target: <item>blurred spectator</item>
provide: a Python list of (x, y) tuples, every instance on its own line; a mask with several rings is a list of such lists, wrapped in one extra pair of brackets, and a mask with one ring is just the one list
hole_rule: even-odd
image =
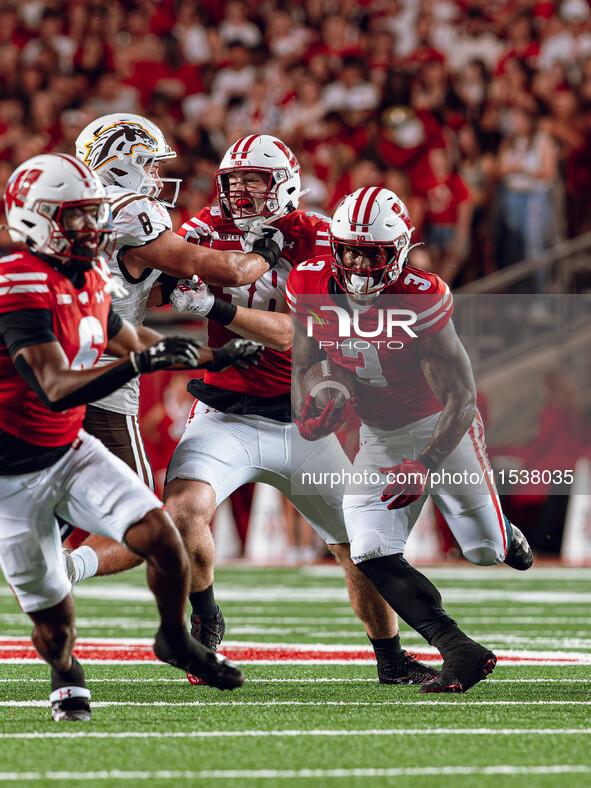
[(467, 257), (473, 208), (470, 192), (462, 179), (454, 169), (450, 152), (444, 147), (432, 147), (428, 155), (428, 166), (418, 187), (418, 193), (425, 198), (425, 239), (430, 251), (433, 271), (440, 275), (448, 284), (452, 285)]
[(252, 58), (249, 50), (239, 39), (228, 43), (228, 54), (229, 60), (218, 72), (212, 83), (212, 99), (215, 104), (227, 107), (230, 99), (235, 98), (243, 99), (248, 93), (256, 79), (256, 70), (252, 63)]
[(246, 12), (246, 4), (240, 0), (230, 0), (227, 2), (223, 3), (224, 15), (224, 20), (219, 27), (219, 34), (222, 40), (229, 45), (235, 42), (240, 42), (245, 49), (253, 49), (257, 47), (261, 41), (262, 37), (259, 28), (248, 19)]
[[(530, 115), (522, 109), (513, 109), (510, 118), (510, 134), (501, 146), (498, 159), (499, 191), (499, 254), (498, 263), (501, 268), (545, 250), (549, 240), (547, 233), (551, 218), (551, 191), (556, 173), (557, 158), (555, 145), (548, 134), (540, 128), (538, 118)], [(543, 290), (543, 282), (539, 280), (539, 289)]]
[(452, 73), (461, 74), (471, 62), (477, 60), (483, 63), (487, 71), (492, 71), (495, 67), (502, 49), (502, 44), (497, 37), (490, 30), (490, 24), (482, 10), (476, 7), (468, 8), (464, 26), (460, 28), (453, 41), (453, 45), (450, 49), (446, 63)]
[(178, 6), (176, 24), (172, 32), (180, 43), (184, 59), (189, 63), (194, 64), (206, 63), (210, 61), (213, 53), (210, 41), (210, 35), (204, 24), (203, 11), (191, 0), (183, 0)]
[(373, 110), (377, 108), (380, 98), (378, 88), (367, 80), (363, 60), (358, 57), (345, 58), (336, 80), (325, 87), (322, 94), (322, 101), (327, 111), (368, 110)]

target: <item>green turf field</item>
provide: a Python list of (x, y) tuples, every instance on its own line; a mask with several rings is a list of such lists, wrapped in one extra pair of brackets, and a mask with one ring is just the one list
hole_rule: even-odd
[[(191, 687), (175, 669), (158, 664), (87, 664), (86, 671), (93, 697), (93, 722), (55, 724), (50, 720), (48, 670), (44, 665), (2, 661), (0, 668), (0, 780), (3, 786), (151, 786), (217, 785), (232, 788), (394, 786), (466, 787), (545, 786), (591, 786), (591, 569), (536, 568), (522, 575), (505, 568), (477, 569), (462, 564), (425, 570), (442, 591), (446, 608), (468, 633), (501, 654), (495, 674), (463, 695), (419, 695), (417, 687), (378, 686), (373, 664), (243, 664), (247, 679), (242, 689), (226, 694), (207, 687)], [(362, 628), (349, 610), (341, 576), (331, 565), (298, 569), (221, 568), (217, 574), (217, 595), (227, 621), (226, 654), (239, 644), (310, 647), (315, 644), (324, 652), (368, 644)], [(145, 587), (142, 570), (124, 576), (89, 581), (76, 588), (79, 640), (98, 648), (148, 643), (156, 628), (155, 608)], [(0, 585), (0, 657), (10, 657), (18, 640), (30, 632), (27, 621), (5, 585)], [(428, 652), (420, 638), (402, 626), (403, 643), (410, 651)], [(518, 664), (524, 660), (554, 661), (573, 660), (566, 664)]]

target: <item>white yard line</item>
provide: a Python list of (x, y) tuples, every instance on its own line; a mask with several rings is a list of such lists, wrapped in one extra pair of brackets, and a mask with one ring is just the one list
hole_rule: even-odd
[(65, 780), (92, 781), (111, 780), (130, 780), (185, 779), (189, 780), (204, 779), (288, 779), (301, 778), (316, 779), (358, 777), (411, 776), (441, 776), (567, 774), (591, 774), (591, 767), (584, 765), (561, 764), (557, 765), (524, 767), (510, 765), (430, 767), (351, 769), (249, 770), (155, 771), (121, 771), (117, 770), (90, 772), (49, 771), (45, 772), (0, 772), (0, 781), (29, 781), (50, 780), (59, 782)]
[(62, 732), (49, 731), (43, 732), (0, 733), (0, 739), (125, 739), (130, 738), (141, 739), (228, 738), (303, 737), (348, 737), (377, 736), (458, 735), (513, 736), (536, 735), (591, 735), (591, 728), (579, 729), (552, 729), (506, 728), (502, 729), (486, 728), (434, 728), (412, 729), (404, 728), (402, 729), (387, 729), (335, 730), (331, 729), (293, 730), (245, 730), (223, 731), (159, 731), (99, 732), (94, 731)]
[[(451, 697), (449, 701), (437, 700), (402, 701), (390, 700), (365, 702), (361, 701), (232, 701), (213, 702), (198, 700), (190, 702), (156, 701), (149, 702), (139, 701), (111, 701), (93, 702), (93, 708), (114, 707), (245, 707), (349, 707), (421, 706), (444, 705), (450, 707), (455, 707), (465, 710), (467, 704), (471, 707), (481, 706), (485, 707), (514, 706), (591, 706), (591, 701), (552, 700), (528, 701), (485, 701), (455, 702)], [(47, 707), (50, 702), (42, 700), (29, 700), (23, 701), (9, 700), (0, 702), (0, 707)]]
[[(457, 603), (480, 604), (484, 602), (493, 601), (506, 604), (513, 603), (532, 603), (556, 605), (573, 604), (591, 604), (591, 592), (582, 591), (538, 590), (520, 590), (514, 587), (508, 588), (457, 588), (442, 588), (442, 594), (446, 603)], [(247, 588), (238, 586), (220, 585), (216, 590), (216, 599), (221, 602), (234, 602), (245, 604), (252, 602), (308, 602), (312, 597), (317, 602), (347, 602), (347, 593), (344, 585), (338, 588), (319, 586), (297, 588), (281, 586), (265, 588)], [(74, 596), (80, 599), (132, 601), (138, 603), (144, 602), (153, 604), (153, 597), (147, 588), (135, 587), (119, 583), (102, 586), (98, 584), (90, 583), (77, 585), (74, 590)], [(8, 587), (0, 587), (0, 596), (13, 596)], [(473, 575), (472, 580), (476, 585), (477, 577)]]

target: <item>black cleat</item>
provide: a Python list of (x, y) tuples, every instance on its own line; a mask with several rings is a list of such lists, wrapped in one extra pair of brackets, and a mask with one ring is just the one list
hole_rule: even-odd
[(440, 671), (424, 664), (417, 660), (415, 654), (409, 654), (403, 649), (396, 658), (389, 661), (378, 666), (378, 679), (380, 684), (418, 684), (423, 685), (435, 680), (439, 677)]
[(154, 645), (154, 651), (158, 659), (182, 670), (196, 677), (206, 684), (222, 690), (227, 689), (231, 690), (242, 685), (244, 681), (244, 676), (242, 672), (235, 664), (196, 641), (182, 628), (183, 634), (177, 643), (173, 644), (168, 640), (161, 627), (157, 632)]
[[(203, 621), (193, 612), (190, 617), (191, 629), (191, 635), (195, 640), (215, 652), (224, 637), (225, 631), (225, 621), (222, 612), (218, 606), (217, 612), (213, 619)], [(190, 684), (195, 685), (205, 684), (199, 677), (187, 672), (187, 678)]]
[(534, 558), (532, 551), (526, 538), (522, 532), (514, 525), (510, 523), (512, 532), (512, 541), (504, 561), (507, 565), (517, 570), (524, 571), (528, 569), (532, 566)]
[(225, 621), (222, 613), (218, 606), (218, 611), (212, 620), (203, 621), (193, 612), (190, 617), (191, 629), (191, 635), (196, 641), (204, 645), (216, 653), (219, 644), (221, 643), (225, 633)]
[(461, 641), (455, 650), (451, 651), (444, 660), (441, 672), (437, 679), (421, 686), (419, 693), (436, 693), (465, 692), (492, 672), (496, 666), (497, 658), (495, 654), (476, 642), (467, 639), (467, 641)]
[(90, 721), (91, 717), (91, 709), (89, 699), (81, 697), (74, 697), (52, 702), (52, 720), (57, 722), (64, 721)]

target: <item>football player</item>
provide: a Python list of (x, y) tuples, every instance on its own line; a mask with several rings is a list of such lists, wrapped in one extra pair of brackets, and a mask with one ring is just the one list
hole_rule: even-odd
[[(314, 440), (326, 435), (340, 419), (330, 401), (320, 418), (312, 412), (310, 399), (302, 397), (301, 382), (319, 345), (332, 361), (355, 375), (355, 409), (361, 420), (360, 447), (353, 469), (364, 474), (367, 484), (347, 487), (343, 509), (353, 561), (403, 619), (441, 652), (444, 662), (440, 678), (421, 686), (420, 692), (464, 692), (491, 672), (497, 660), (492, 651), (468, 638), (442, 608), (441, 596), (430, 581), (405, 561), (402, 553), (429, 491), (468, 560), (477, 565), (494, 565), (503, 561), (517, 569), (528, 569), (534, 559), (524, 536), (503, 516), (486, 453), (482, 423), (476, 408), (476, 395), (471, 364), (451, 322), (453, 299), (448, 287), (438, 276), (412, 267), (406, 263), (413, 229), (406, 207), (392, 191), (378, 187), (365, 187), (346, 197), (339, 205), (330, 224), (331, 251), (298, 265), (289, 275), (286, 298), (295, 316), (293, 405), (301, 431)], [(430, 475), (439, 469), (480, 480), (473, 488), (450, 489), (445, 482), (427, 487)], [(384, 318), (387, 306), (393, 309), (394, 320)]]
[[(179, 279), (199, 275), (209, 282), (222, 286), (249, 284), (273, 266), (279, 258), (278, 233), (271, 237), (260, 234), (250, 244), (250, 252), (218, 250), (186, 242), (173, 231), (168, 208), (175, 206), (180, 180), (161, 177), (159, 165), (175, 157), (159, 128), (147, 118), (131, 114), (118, 113), (104, 116), (90, 123), (80, 134), (76, 142), (76, 156), (97, 174), (110, 198), (116, 240), (115, 251), (109, 261), (111, 277), (122, 286), (112, 300), (115, 311), (135, 326), (142, 326), (149, 297), (158, 280), (164, 278), (163, 290), (170, 292)], [(153, 489), (153, 477), (140, 432), (137, 416), (139, 408), (139, 383), (134, 379), (115, 392), (88, 407), (84, 427), (124, 461)], [(93, 534), (73, 553), (66, 551), (65, 558), (72, 583), (97, 574), (119, 572), (138, 564), (139, 559), (119, 545)], [(259, 320), (253, 327), (253, 316), (241, 309), (234, 319), (239, 327), (244, 319), (251, 336), (269, 340), (270, 331), (260, 331)], [(193, 234), (199, 239), (210, 231), (207, 226), (196, 222)], [(159, 335), (146, 327), (141, 327), (142, 335), (155, 341)], [(98, 364), (110, 363), (113, 359), (107, 354)]]
[[(106, 395), (136, 377), (159, 369), (207, 367), (221, 371), (229, 361), (228, 349), (200, 348), (184, 337), (162, 338), (147, 347), (134, 328), (111, 309), (110, 281), (102, 259), (112, 235), (108, 197), (99, 180), (88, 167), (69, 155), (51, 154), (33, 157), (17, 168), (8, 181), (4, 198), (11, 239), (26, 242), (28, 249), (0, 259), (0, 517), (0, 566), (20, 605), (33, 621), (32, 641), (41, 657), (51, 666), (52, 719), (57, 720), (90, 720), (90, 698), (82, 667), (72, 655), (75, 638), (73, 597), (61, 556), (56, 514), (76, 525), (121, 542), (148, 563), (148, 583), (157, 600), (161, 621), (153, 649), (160, 660), (197, 673), (206, 683), (228, 690), (243, 683), (241, 671), (193, 640), (185, 629), (184, 614), (190, 569), (186, 552), (171, 520), (156, 497), (123, 462), (82, 429), (86, 403)], [(243, 360), (256, 360), (261, 348), (248, 340), (237, 340), (244, 345)], [(117, 359), (101, 367), (94, 364), (105, 349)]]
[(244, 369), (210, 374), (191, 383), (188, 389), (196, 398), (182, 438), (168, 467), (165, 502), (182, 535), (192, 560), (191, 631), (195, 639), (216, 649), (224, 634), (225, 624), (213, 592), (215, 550), (209, 526), (218, 505), (241, 485), (254, 480), (271, 484), (286, 495), (326, 542), (345, 571), (352, 607), (364, 624), (377, 656), (379, 680), (383, 683), (425, 683), (439, 672), (420, 663), (401, 649), (396, 620), (387, 604), (350, 560), (348, 541), (342, 514), (342, 486), (318, 492), (296, 482), (302, 471), (321, 470), (337, 462), (346, 470), (351, 467), (334, 434), (310, 448), (291, 423), (290, 383), (291, 379), (291, 322), (285, 300), (285, 286), (290, 269), (301, 261), (329, 251), (328, 224), (324, 217), (298, 210), (301, 185), (299, 165), (292, 152), (280, 140), (268, 135), (251, 135), (234, 142), (225, 155), (216, 176), (219, 206), (204, 209), (183, 227), (185, 234), (203, 222), (214, 229), (218, 238), (208, 241), (215, 249), (231, 251), (247, 244), (257, 226), (271, 226), (281, 231), (284, 241), (280, 262), (251, 285), (207, 288), (199, 283), (193, 291), (189, 282), (172, 292), (171, 302), (178, 311), (191, 311), (208, 317), (209, 342), (216, 344), (234, 338), (236, 312), (245, 307), (253, 316), (272, 318), (274, 329), (255, 372)]

